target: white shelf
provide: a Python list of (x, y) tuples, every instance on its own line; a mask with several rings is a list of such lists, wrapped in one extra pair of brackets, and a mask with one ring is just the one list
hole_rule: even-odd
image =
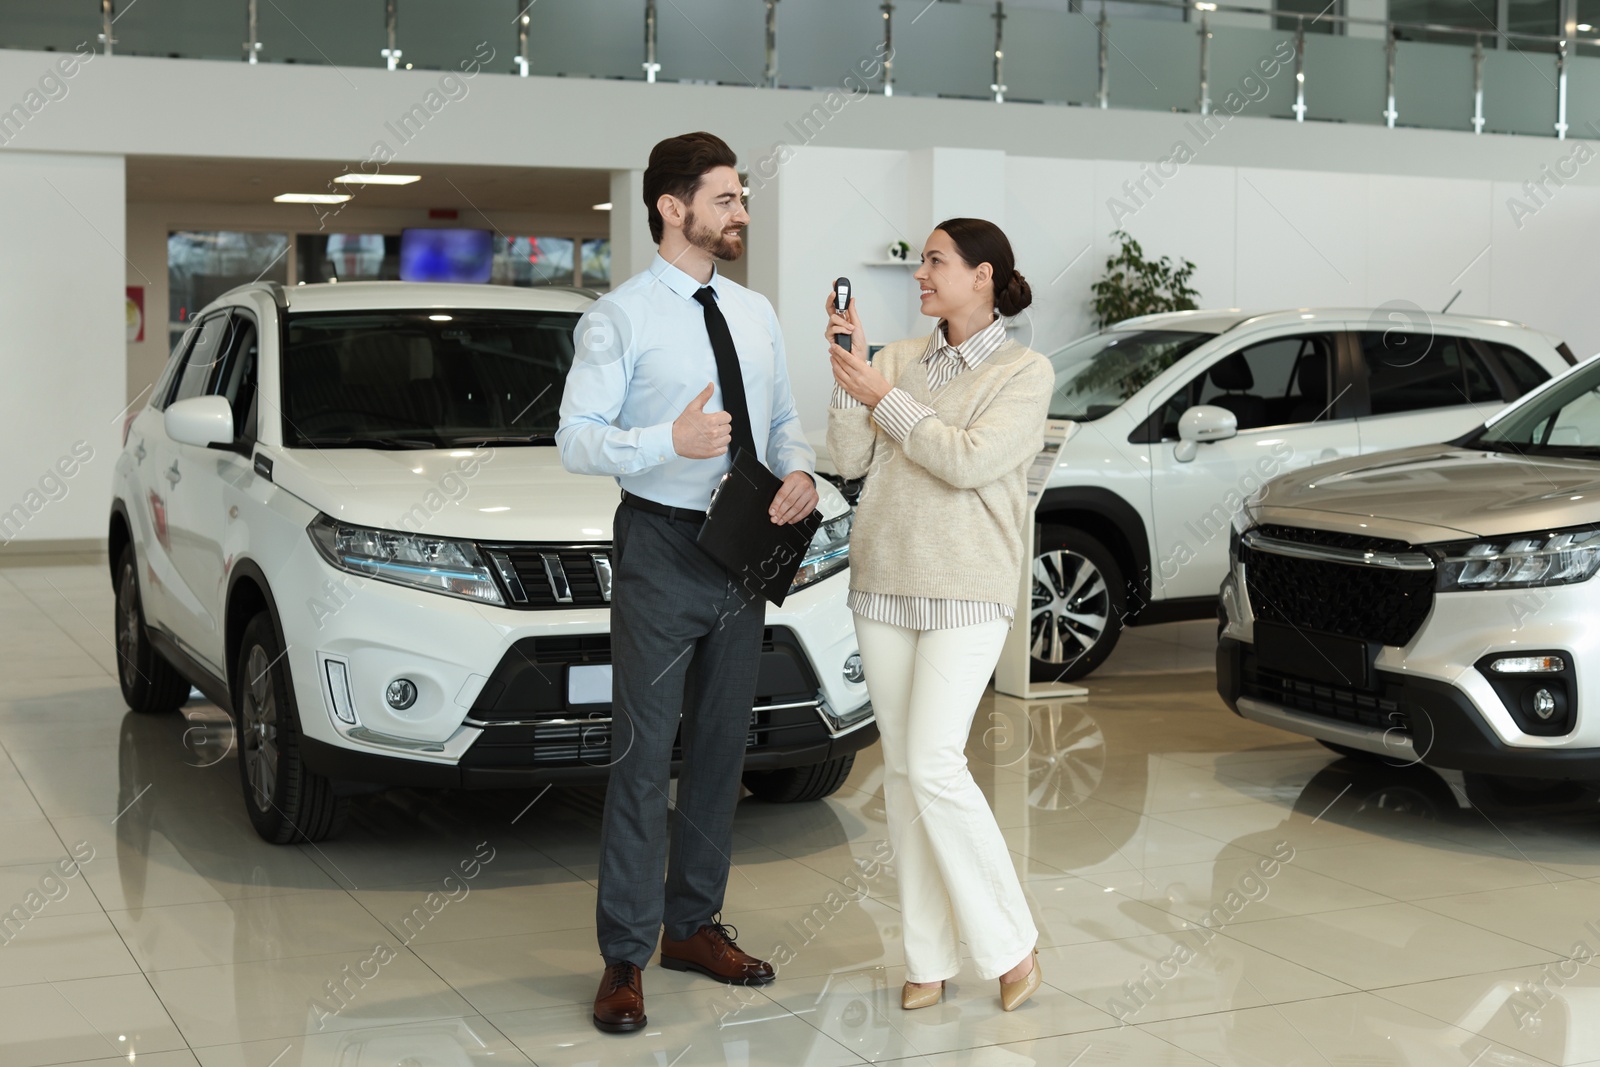
[(863, 261), (864, 265), (868, 266), (897, 267), (910, 267), (914, 268), (921, 265), (919, 262), (906, 260), (894, 260), (887, 259), (883, 260), (875, 260)]

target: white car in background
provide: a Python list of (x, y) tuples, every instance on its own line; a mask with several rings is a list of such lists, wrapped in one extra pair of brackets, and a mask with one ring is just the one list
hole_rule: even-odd
[[(612, 756), (609, 616), (611, 525), (620, 494), (612, 480), (566, 473), (552, 441), (576, 323), (593, 295), (571, 290), (391, 283), (296, 286), (253, 284), (230, 291), (201, 312), (174, 352), (147, 405), (130, 420), (116, 470), (108, 535), (122, 694), (135, 712), (166, 712), (185, 702), (192, 684), (235, 718), (242, 791), (255, 829), (268, 841), (318, 840), (338, 830), (351, 794), (384, 785), (466, 788), (604, 781)], [(824, 522), (782, 608), (768, 608), (757, 692), (747, 739), (744, 784), (761, 799), (815, 800), (836, 790), (876, 731), (845, 598), (851, 506), (826, 482), (819, 486)]]
[(1178, 312), (1132, 318), (1051, 353), (1057, 377), (1051, 416), (1076, 422), (1038, 507), (1039, 552), (1033, 562), (1032, 649), (1035, 678), (1079, 678), (1105, 661), (1124, 626), (1215, 616), (1219, 586), (1226, 573), (1231, 517), (1267, 479), (1315, 463), (1456, 438), (1575, 362), (1562, 340), (1516, 323), (1455, 315), (1402, 314), (1385, 309), (1304, 308), (1262, 313), (1228, 310)]

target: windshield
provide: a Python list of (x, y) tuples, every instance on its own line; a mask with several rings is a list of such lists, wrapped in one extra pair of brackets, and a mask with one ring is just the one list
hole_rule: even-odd
[(1505, 450), (1527, 453), (1561, 454), (1600, 458), (1600, 361), (1577, 371), (1545, 392), (1513, 410), (1503, 418), (1466, 439), (1465, 445), (1486, 450)]
[(1055, 389), (1050, 408), (1051, 418), (1090, 421), (1111, 413), (1168, 367), (1214, 335), (1187, 331), (1160, 330), (1100, 332), (1073, 343), (1049, 356), (1056, 373)]
[(551, 444), (565, 377), (573, 359), (573, 333), (578, 313), (504, 310), (420, 309), (302, 314), (289, 316), (281, 365), (283, 436), (286, 447), (434, 448), (481, 444)]

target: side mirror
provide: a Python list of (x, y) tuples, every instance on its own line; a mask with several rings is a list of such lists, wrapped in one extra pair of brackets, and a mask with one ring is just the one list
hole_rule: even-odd
[(233, 413), (230, 402), (222, 396), (209, 395), (189, 398), (172, 403), (164, 412), (164, 428), (168, 437), (177, 442), (198, 447), (209, 447), (215, 445), (231, 445), (235, 438)]
[(1237, 418), (1234, 413), (1217, 405), (1198, 405), (1185, 410), (1178, 423), (1180, 440), (1174, 451), (1175, 459), (1180, 462), (1190, 462), (1195, 458), (1200, 444), (1228, 439), (1237, 435)]

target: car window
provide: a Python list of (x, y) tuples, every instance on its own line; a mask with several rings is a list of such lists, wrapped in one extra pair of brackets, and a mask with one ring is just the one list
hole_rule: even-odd
[(1571, 455), (1589, 459), (1600, 457), (1600, 363), (1571, 373), (1542, 393), (1519, 404), (1503, 417), (1487, 426), (1465, 442), (1468, 446), (1490, 450), (1506, 450), (1522, 453), (1547, 453)]
[(228, 399), (233, 409), (236, 440), (247, 436), (246, 429), (254, 427), (252, 405), (254, 401), (259, 344), (257, 326), (252, 316), (236, 311), (221, 344), (216, 373), (213, 377), (210, 393)]
[(287, 447), (437, 447), (479, 442), (553, 444), (564, 382), (572, 363), (576, 313), (516, 310), (406, 309), (289, 315), (281, 369), (283, 433)]
[(1108, 330), (1083, 338), (1051, 354), (1050, 359), (1057, 377), (1049, 411), (1052, 418), (1091, 421), (1110, 414), (1157, 376), (1214, 336), (1209, 334), (1175, 330)]
[(1499, 403), (1503, 399), (1486, 366), (1463, 338), (1395, 331), (1362, 331), (1359, 342), (1367, 375), (1370, 413), (1380, 415), (1475, 403)]
[(196, 329), (195, 340), (186, 356), (169, 403), (205, 394), (210, 386), (228, 328), (230, 317), (227, 312), (220, 312), (201, 320)]
[(1278, 338), (1247, 347), (1226, 355), (1193, 379), (1162, 407), (1162, 437), (1177, 437), (1179, 417), (1190, 407), (1201, 404), (1219, 406), (1234, 413), (1241, 431), (1260, 427), (1310, 422), (1329, 417), (1332, 399), (1330, 391), (1336, 334), (1316, 333)]
[(1484, 342), (1499, 359), (1513, 383), (1517, 396), (1522, 396), (1550, 378), (1550, 374), (1525, 352), (1511, 345), (1492, 341)]

